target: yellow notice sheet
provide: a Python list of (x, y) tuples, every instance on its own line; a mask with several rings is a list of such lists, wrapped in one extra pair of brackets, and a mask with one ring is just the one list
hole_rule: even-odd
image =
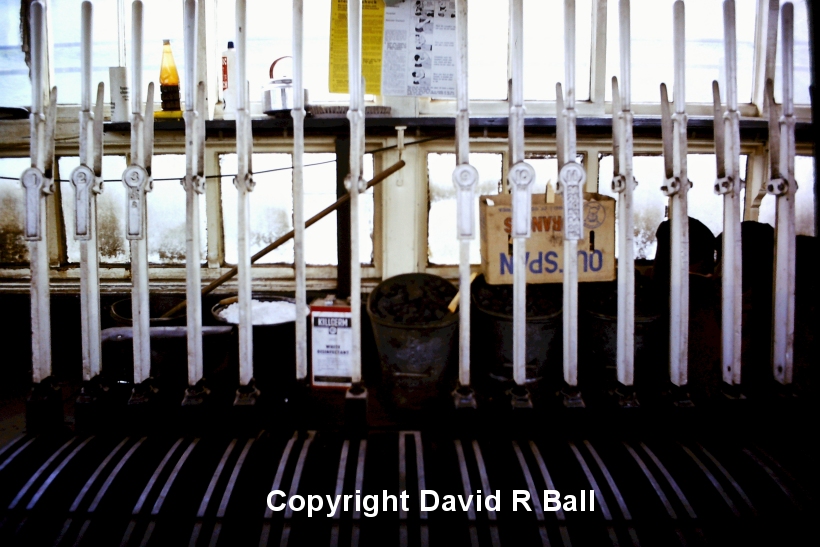
[[(382, 63), (382, 54), (384, 27), (384, 5), (383, 0), (362, 0), (362, 69), (365, 80), (365, 94), (381, 95)], [(329, 88), (330, 93), (348, 93), (348, 65), (347, 0), (332, 0), (331, 15), (330, 45)]]

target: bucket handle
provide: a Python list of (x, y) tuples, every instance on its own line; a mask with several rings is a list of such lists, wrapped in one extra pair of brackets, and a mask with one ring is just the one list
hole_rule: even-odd
[(292, 60), (292, 56), (287, 55), (289, 56), (283, 56), (273, 61), (273, 62), (270, 67), (269, 72), (269, 76), (272, 81), (274, 79), (273, 75), (276, 64), (280, 61), (287, 58), (291, 58)]
[(428, 368), (428, 371), (421, 373), (405, 372), (393, 371), (392, 375), (397, 378), (415, 378), (419, 379), (430, 378), (432, 375)]

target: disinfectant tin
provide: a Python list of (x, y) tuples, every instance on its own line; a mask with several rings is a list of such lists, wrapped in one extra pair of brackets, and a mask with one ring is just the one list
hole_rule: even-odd
[(352, 349), (351, 308), (349, 302), (335, 299), (335, 295), (329, 295), (315, 300), (310, 304), (312, 345), (312, 385), (324, 387), (347, 387), (351, 385), (352, 379), (352, 368), (351, 353)]

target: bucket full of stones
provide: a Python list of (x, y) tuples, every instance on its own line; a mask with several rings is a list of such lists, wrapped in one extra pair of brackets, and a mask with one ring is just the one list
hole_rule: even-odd
[(381, 364), (382, 381), (380, 390), (382, 402), (390, 409), (419, 410), (433, 407), (448, 396), (457, 357), (458, 337), (458, 314), (450, 312), (448, 306), (457, 293), (457, 289), (447, 280), (431, 274), (415, 273), (398, 275), (385, 280), (369, 295), (367, 307)]
[[(616, 282), (586, 283), (579, 292), (581, 314), (578, 320), (581, 326), (580, 351), (581, 360), (579, 373), (582, 384), (596, 389), (607, 390), (617, 386), (617, 349), (618, 345), (617, 314), (618, 287)], [(658, 391), (669, 381), (664, 364), (658, 360), (662, 347), (660, 341), (664, 339), (660, 310), (655, 290), (649, 278), (636, 271), (634, 276), (635, 282), (634, 325), (634, 362), (635, 386), (644, 392), (654, 389)]]
[[(474, 341), (475, 350), (472, 362), (477, 381), (490, 381), (490, 386), (505, 387), (513, 382), (513, 285), (489, 285), (481, 274), (471, 285), (472, 301), (477, 311)], [(561, 346), (562, 334), (562, 284), (533, 284), (526, 287), (526, 383), (533, 384), (547, 379), (551, 385), (560, 378), (562, 367)]]
[[(267, 388), (280, 391), (295, 381), (295, 333), (296, 307), (294, 298), (268, 295), (254, 295), (252, 303), (253, 345), (253, 367), (255, 384), (263, 391)], [(220, 301), (212, 308), (211, 313), (215, 320), (224, 324), (239, 325), (239, 312), (238, 297), (234, 296)]]

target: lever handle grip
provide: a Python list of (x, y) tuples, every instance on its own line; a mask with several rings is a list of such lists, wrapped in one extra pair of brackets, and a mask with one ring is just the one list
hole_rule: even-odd
[(25, 239), (31, 241), (40, 241), (42, 237), (40, 229), (40, 217), (41, 213), (40, 200), (43, 193), (43, 188), (45, 180), (42, 172), (35, 167), (30, 167), (24, 171), (21, 177), (21, 182), (26, 194), (25, 199)]
[(583, 189), (586, 179), (584, 168), (575, 161), (565, 163), (561, 169), (559, 176), (562, 188), (564, 215), (564, 240), (578, 240), (583, 239)]
[(75, 239), (80, 240), (89, 240), (91, 237), (90, 229), (91, 221), (91, 199), (93, 194), (92, 189), (96, 179), (93, 171), (87, 165), (80, 165), (72, 171), (70, 179), (75, 189)]
[(475, 167), (469, 164), (462, 164), (457, 166), (453, 173), (453, 180), (457, 193), (457, 227), (459, 239), (472, 239), (474, 236), (475, 212), (474, 197), (479, 175)]
[(531, 188), (535, 178), (535, 169), (529, 164), (523, 161), (515, 164), (510, 168), (509, 179), (512, 184), (512, 236), (529, 238), (531, 234)]
[(127, 239), (133, 240), (142, 239), (145, 234), (145, 217), (146, 197), (145, 193), (149, 178), (145, 169), (137, 165), (132, 165), (126, 169), (123, 175), (123, 181), (126, 187), (126, 235)]

